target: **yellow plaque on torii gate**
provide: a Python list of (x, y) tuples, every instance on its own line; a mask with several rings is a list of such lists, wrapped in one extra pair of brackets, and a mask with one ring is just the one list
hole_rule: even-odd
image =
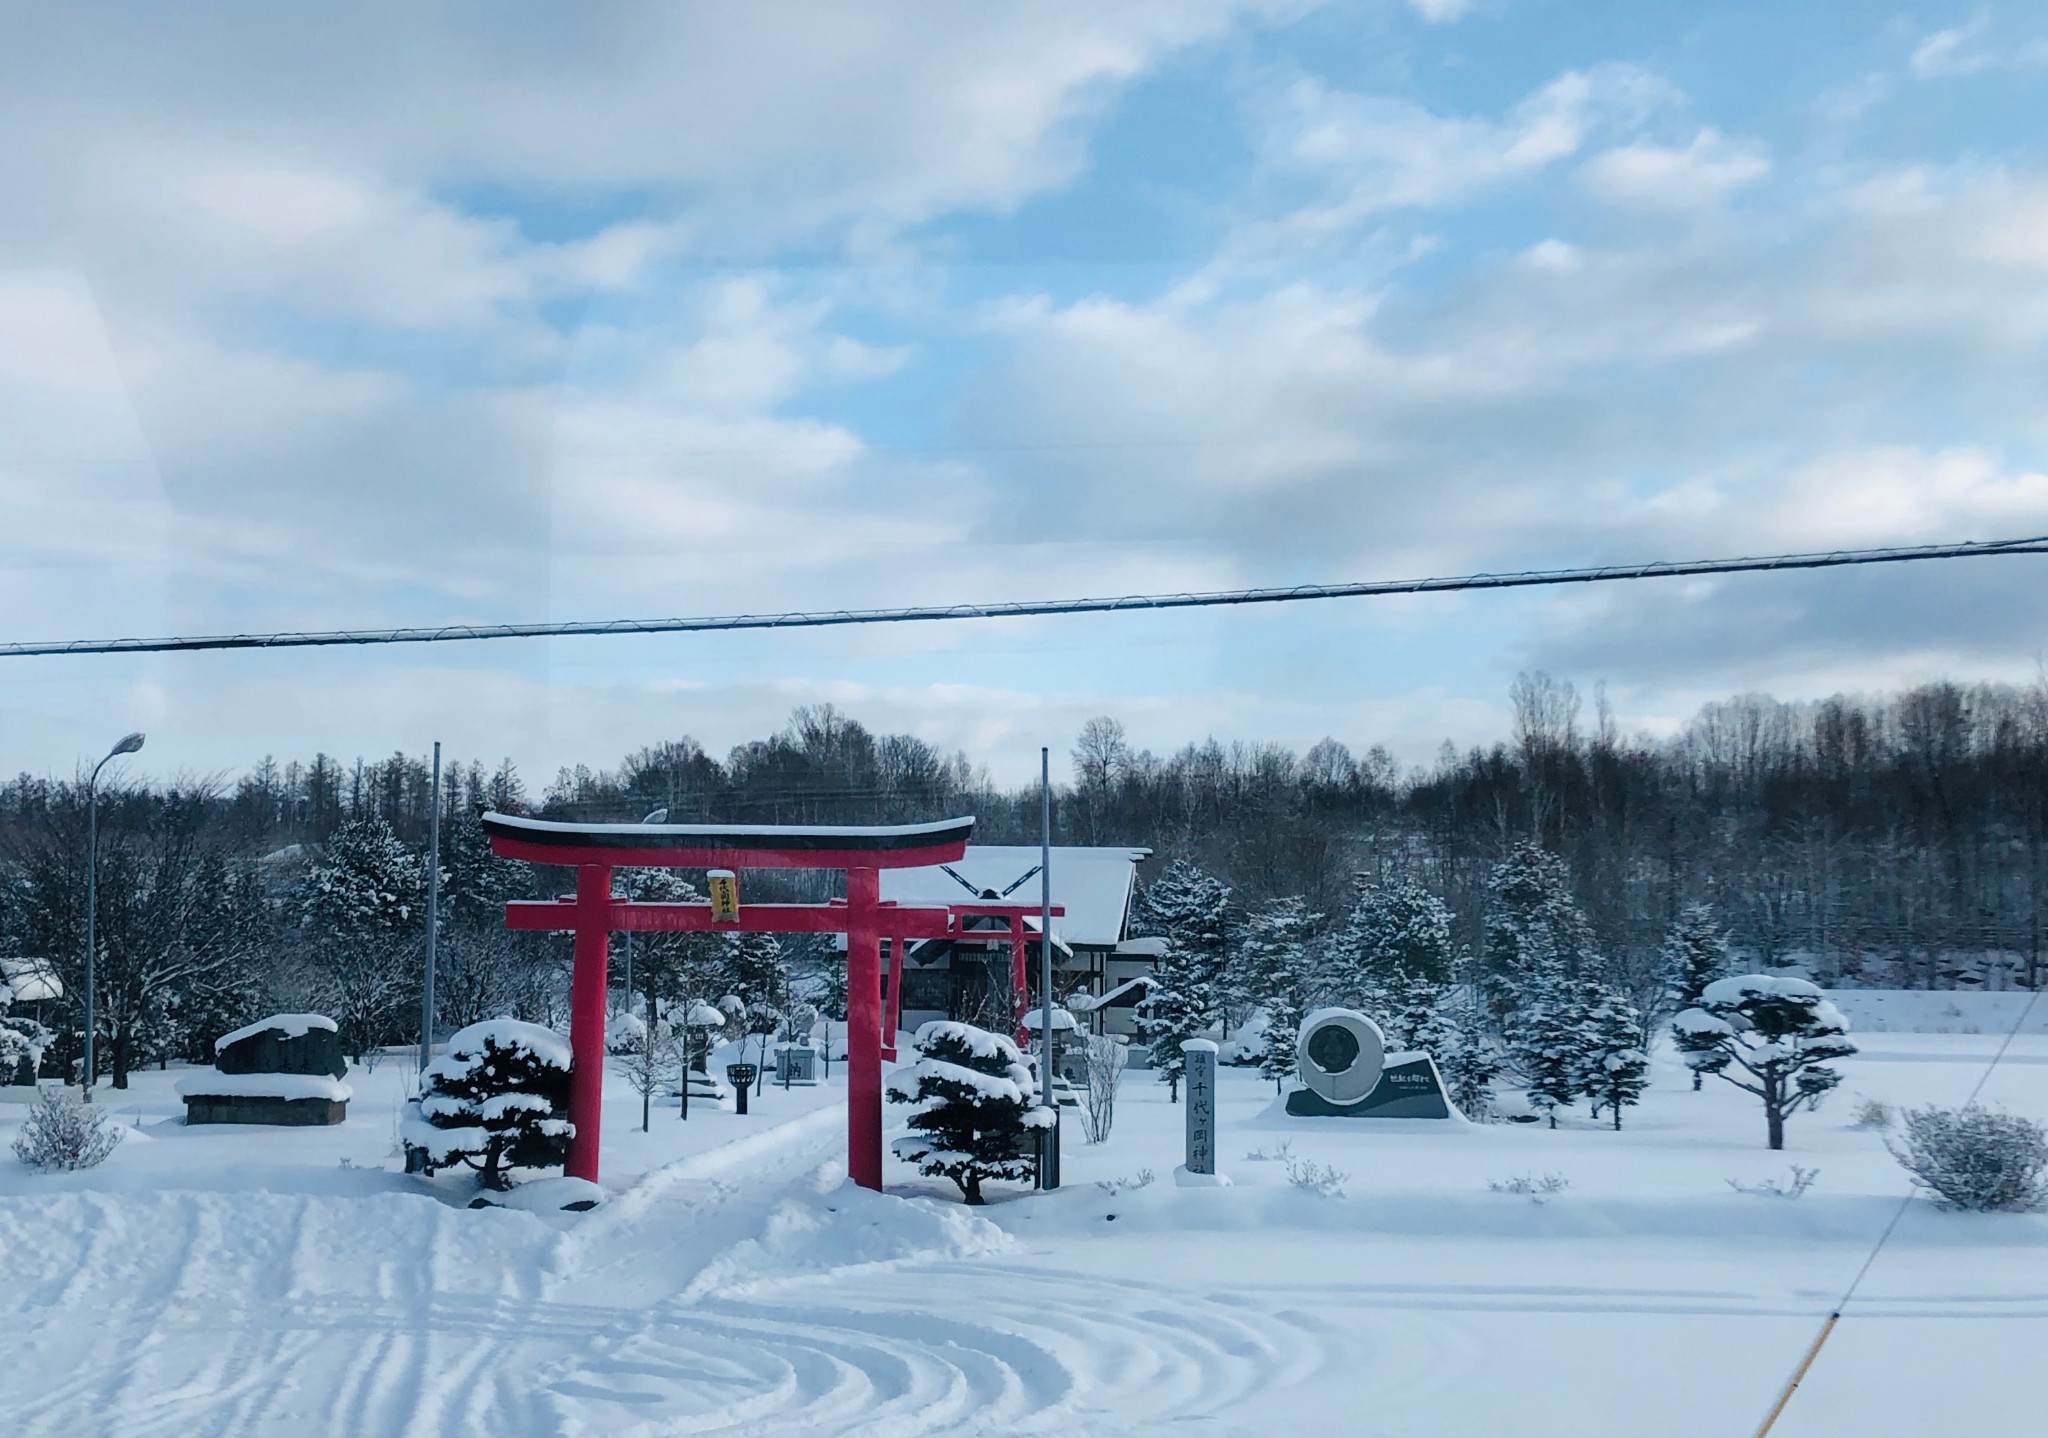
[(711, 917), (714, 923), (737, 923), (739, 919), (739, 895), (737, 875), (733, 870), (714, 869), (707, 871)]

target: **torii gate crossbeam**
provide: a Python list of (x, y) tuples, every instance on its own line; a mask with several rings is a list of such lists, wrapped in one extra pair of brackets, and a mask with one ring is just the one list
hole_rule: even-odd
[[(882, 1184), (881, 1062), (885, 1040), (880, 987), (880, 939), (890, 938), (899, 985), (903, 950), (911, 939), (958, 937), (966, 915), (1009, 914), (1010, 907), (981, 901), (955, 906), (906, 906), (880, 901), (879, 869), (952, 863), (963, 857), (973, 818), (910, 826), (745, 826), (558, 823), (490, 813), (481, 822), (500, 856), (577, 868), (575, 897), (508, 903), (506, 925), (517, 930), (571, 931), (574, 935), (570, 1039), (573, 1057), (567, 1174), (597, 1181), (609, 938), (612, 931), (681, 932), (845, 933), (848, 965), (847, 1055), (848, 1172), (857, 1184), (878, 1190)], [(819, 904), (741, 905), (737, 922), (717, 922), (709, 905), (629, 901), (612, 894), (613, 867), (740, 868), (838, 868), (846, 871), (846, 897)], [(1024, 904), (1011, 917), (1015, 948), (1022, 952)]]

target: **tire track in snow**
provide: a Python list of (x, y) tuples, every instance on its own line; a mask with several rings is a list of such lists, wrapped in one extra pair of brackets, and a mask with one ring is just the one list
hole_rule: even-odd
[(1078, 1421), (1130, 1412), (1134, 1398), (1154, 1421), (1211, 1416), (1274, 1386), (1298, 1382), (1330, 1361), (1333, 1332), (1296, 1310), (1077, 1271), (968, 1259), (921, 1262), (752, 1285), (663, 1307), (604, 1352), (557, 1378), (551, 1386), (561, 1429), (569, 1434), (842, 1435), (889, 1438), (938, 1433), (1068, 1431)]

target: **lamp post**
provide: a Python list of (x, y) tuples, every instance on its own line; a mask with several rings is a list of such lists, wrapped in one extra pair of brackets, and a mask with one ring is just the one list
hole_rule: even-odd
[(84, 972), (84, 1030), (81, 1081), (84, 1101), (90, 1104), (95, 1077), (96, 910), (97, 806), (97, 780), (103, 767), (116, 757), (141, 751), (145, 740), (143, 732), (133, 732), (120, 739), (94, 768), (88, 782), (88, 833), (86, 934)]
[[(630, 1015), (632, 999), (632, 957), (633, 931), (629, 929), (624, 933), (624, 954), (622, 986), (625, 1012)], [(664, 807), (654, 810), (642, 818), (641, 823), (647, 825), (663, 824), (667, 821), (668, 809)], [(651, 1014), (647, 1017), (651, 1023), (655, 1015)]]
[(440, 875), (441, 743), (437, 739), (433, 746), (428, 847), (426, 928), (419, 1065), (423, 1073), (430, 1060), (436, 1014), (436, 977)]

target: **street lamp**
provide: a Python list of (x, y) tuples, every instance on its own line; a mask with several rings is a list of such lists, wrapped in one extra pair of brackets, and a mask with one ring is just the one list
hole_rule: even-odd
[(97, 809), (96, 781), (103, 767), (114, 758), (141, 750), (145, 741), (144, 733), (133, 732), (120, 739), (94, 768), (88, 782), (88, 837), (86, 938), (84, 972), (85, 983), (82, 1081), (84, 1102), (90, 1103), (95, 1076), (96, 909)]
[[(625, 1012), (630, 1016), (632, 999), (632, 955), (633, 931), (629, 929), (624, 933), (623, 998)], [(640, 822), (645, 825), (665, 824), (669, 809), (662, 807), (648, 813)], [(649, 1018), (650, 1023), (654, 1016), (650, 1013)]]

